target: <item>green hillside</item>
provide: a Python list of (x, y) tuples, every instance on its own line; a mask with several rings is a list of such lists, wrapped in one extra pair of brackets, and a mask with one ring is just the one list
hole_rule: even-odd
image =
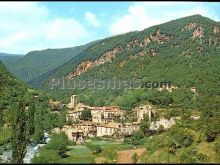
[(51, 70), (68, 61), (73, 57), (75, 56), (93, 44), (94, 43), (90, 43), (83, 45), (70, 48), (56, 49), (48, 49), (40, 51), (34, 51), (30, 52), (20, 59), (15, 61), (16, 60), (9, 60), (3, 61), (6, 66), (7, 66), (8, 70), (12, 73), (18, 78), (25, 81), (29, 81)]
[[(219, 32), (214, 34), (214, 28), (220, 28), (218, 23), (208, 18), (197, 15), (187, 17), (154, 26), (139, 32), (133, 32), (122, 35), (112, 37), (101, 40), (76, 56), (61, 66), (33, 80), (32, 84), (37, 84), (44, 83), (43, 88), (56, 95), (67, 100), (72, 93), (79, 94), (82, 101), (94, 105), (100, 105), (119, 104), (128, 109), (145, 100), (150, 101), (155, 104), (162, 106), (166, 106), (172, 103), (173, 106), (196, 106), (196, 100), (189, 88), (196, 86), (201, 98), (203, 96), (208, 97), (211, 95), (218, 95), (220, 89), (218, 84), (220, 72), (219, 64), (220, 60), (219, 53)], [(78, 65), (79, 67), (82, 61), (86, 61), (93, 62), (101, 57), (105, 53), (121, 45), (121, 50), (116, 54), (112, 61), (93, 67), (80, 75), (72, 78), (76, 80), (89, 80), (93, 79), (104, 80), (114, 79), (131, 80), (141, 80), (143, 83), (147, 81), (158, 81), (156, 82), (168, 81), (181, 89), (171, 93), (164, 92), (165, 97), (161, 96), (161, 92), (154, 90), (147, 91), (143, 89), (137, 90), (107, 90), (88, 90), (90, 89), (78, 90), (69, 89), (63, 90), (50, 90), (52, 78), (61, 78), (75, 72)], [(144, 43), (149, 36), (157, 37), (158, 40), (152, 40), (147, 44), (141, 48), (140, 44)], [(130, 49), (125, 48), (130, 41)], [(160, 36), (155, 33), (160, 30)], [(57, 88), (62, 88), (62, 82), (59, 87)], [(135, 39), (139, 42), (134, 43)], [(161, 41), (157, 41), (162, 37)]]
[[(0, 117), (0, 151), (2, 155), (2, 150), (5, 150), (5, 147), (9, 145), (11, 149), (17, 153), (17, 155), (19, 151), (25, 150), (27, 143), (31, 141), (38, 142), (42, 139), (45, 130), (48, 131), (55, 127), (63, 125), (65, 121), (65, 114), (58, 115), (51, 113), (52, 110), (48, 100), (52, 98), (46, 94), (32, 88), (20, 80), (17, 80), (6, 68), (0, 60), (0, 62)], [(15, 158), (19, 158), (18, 154)]]
[[(50, 93), (55, 97), (69, 104), (70, 95), (75, 94), (79, 96), (79, 101), (86, 104), (94, 106), (100, 106), (117, 105), (126, 110), (127, 112), (126, 118), (131, 118), (133, 114), (131, 110), (135, 107), (141, 104), (151, 104), (156, 107), (157, 115), (151, 120), (156, 120), (162, 117), (169, 118), (179, 116), (181, 120), (177, 121), (176, 125), (167, 130), (161, 127), (156, 131), (150, 131), (147, 117), (140, 123), (140, 130), (136, 132), (130, 137), (125, 137), (124, 144), (146, 147), (146, 151), (140, 158), (138, 163), (215, 163), (219, 162), (220, 134), (220, 122), (219, 118), (220, 92), (220, 25), (216, 22), (200, 15), (194, 15), (192, 16), (183, 18), (154, 26), (139, 32), (132, 32), (127, 34), (116, 36), (102, 40), (84, 51), (74, 58), (52, 72), (45, 74), (41, 78), (34, 81), (37, 85), (43, 83), (42, 89)], [(163, 90), (141, 88), (139, 89), (89, 89), (72, 89), (72, 86), (67, 83), (63, 85), (63, 77), (66, 77), (66, 82), (74, 80), (108, 80), (140, 80), (143, 86), (146, 81), (164, 82), (169, 81), (173, 86), (179, 87), (171, 92)], [(59, 79), (60, 83), (51, 90), (53, 77)], [(102, 64), (96, 63), (101, 59), (107, 61)], [(196, 87), (196, 92), (191, 91), (191, 87)], [(200, 117), (196, 120), (191, 117), (195, 115)], [(148, 43), (144, 46), (139, 46), (145, 42)], [(105, 153), (105, 148), (101, 153)], [(105, 155), (111, 155), (109, 152)], [(59, 81), (55, 80), (55, 84)], [(64, 162), (63, 158), (60, 162)], [(106, 58), (107, 54), (109, 59)]]
[(14, 63), (18, 60), (24, 57), (22, 56), (24, 55), (16, 54), (12, 54), (0, 53), (0, 59), (4, 64), (4, 65), (8, 66), (12, 64), (13, 63)]
[[(41, 141), (44, 129), (49, 132), (53, 127), (61, 127), (65, 124), (65, 114), (66, 109), (59, 115), (52, 113), (49, 104), (49, 99), (58, 100), (64, 103), (69, 103), (71, 94), (79, 95), (79, 102), (93, 106), (101, 106), (118, 105), (127, 112), (125, 122), (130, 121), (134, 114), (131, 110), (135, 107), (141, 104), (152, 104), (158, 112), (152, 116), (152, 121), (156, 121), (160, 116), (169, 119), (177, 116), (181, 118), (174, 126), (167, 130), (161, 127), (156, 131), (149, 131), (148, 115), (140, 124), (140, 129), (129, 137), (125, 137), (123, 144), (146, 147), (146, 152), (138, 159), (142, 163), (214, 163), (219, 162), (220, 144), (220, 108), (220, 24), (208, 18), (198, 15), (193, 15), (158, 25), (153, 26), (142, 31), (137, 31), (104, 39), (88, 45), (76, 53), (72, 53), (74, 48), (51, 50), (46, 50), (38, 52), (32, 52), (16, 62), (15, 68), (19, 68), (17, 73), (13, 71), (15, 75), (29, 82), (32, 86), (39, 87), (44, 93), (40, 94), (38, 100), (35, 105), (30, 101), (26, 104), (31, 106), (30, 110), (34, 110), (34, 116), (32, 124), (31, 138), (36, 142)], [(4, 66), (0, 62), (0, 88), (2, 95), (0, 95), (1, 128), (6, 123), (10, 123), (11, 109), (11, 105), (20, 95), (30, 96), (30, 91), (35, 92), (20, 81), (11, 76)], [(63, 85), (63, 76), (66, 82), (74, 80), (80, 81), (93, 80), (140, 80), (142, 86), (138, 89), (111, 88), (97, 89), (73, 89), (71, 84), (66, 83)], [(165, 90), (149, 89), (144, 86), (147, 81), (156, 82), (171, 82), (172, 86), (177, 87), (171, 92)], [(56, 157), (52, 150), (59, 142), (59, 136), (50, 150), (52, 156), (48, 157), (44, 149), (40, 157), (36, 161), (42, 162), (41, 157), (47, 159), (55, 159), (54, 162), (64, 162), (66, 157), (60, 158)], [(113, 161), (112, 154), (107, 152), (104, 147), (102, 152), (94, 156), (110, 156)], [(60, 79), (60, 83), (51, 89), (54, 78)], [(64, 60), (60, 55), (69, 56)], [(29, 77), (27, 75), (28, 71), (31, 73)], [(200, 117), (195, 120), (194, 116)], [(72, 163), (71, 157), (68, 157)], [(193, 92), (192, 87), (196, 90)]]
[(8, 72), (6, 68), (0, 60), (0, 94), (1, 92), (0, 99), (0, 128), (1, 132), (0, 139), (0, 146), (4, 143), (6, 143), (10, 138), (10, 131), (11, 129), (9, 127), (11, 124), (14, 117), (15, 117), (13, 113), (14, 112), (13, 105), (23, 96), (28, 93), (28, 86), (23, 83), (22, 81), (18, 80), (17, 80)]

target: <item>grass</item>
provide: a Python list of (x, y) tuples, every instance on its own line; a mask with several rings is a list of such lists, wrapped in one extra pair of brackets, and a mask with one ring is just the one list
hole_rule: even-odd
[(6, 129), (0, 128), (0, 133), (1, 131), (0, 138), (0, 146), (3, 145), (9, 141), (11, 134), (11, 130), (10, 129)]
[(102, 141), (93, 141), (87, 142), (94, 145), (97, 145), (101, 147), (105, 146), (114, 145), (115, 143), (114, 142), (101, 140)]
[[(184, 128), (193, 135), (194, 140), (191, 146), (186, 148), (184, 147), (176, 149), (176, 152), (173, 154), (169, 153), (169, 162), (172, 163), (199, 163), (197, 162), (206, 163), (214, 163), (219, 162), (215, 151), (214, 150), (214, 143), (209, 143), (205, 142), (204, 137), (204, 135), (197, 132), (189, 128)], [(147, 151), (140, 157), (141, 163), (167, 163), (168, 161), (168, 142), (166, 138), (166, 133), (162, 133), (164, 134), (156, 135), (152, 136), (152, 138), (145, 138), (145, 143), (144, 145), (147, 149)], [(198, 157), (200, 153), (204, 159)], [(194, 154), (193, 150), (194, 152), (195, 150), (195, 156)]]
[(130, 149), (133, 148), (133, 145), (127, 144), (115, 144), (111, 145), (108, 145), (104, 147), (102, 147), (103, 151), (97, 156), (102, 157), (103, 157), (107, 159), (107, 163), (116, 163), (117, 157), (117, 151), (122, 150)]
[(133, 148), (133, 145), (127, 144), (120, 144), (112, 141), (98, 140), (92, 140), (87, 142), (94, 145), (98, 145), (102, 148), (102, 152), (98, 154), (92, 154), (92, 152), (88, 147), (84, 146), (68, 146), (66, 154), (70, 157), (65, 158), (61, 158), (63, 159), (59, 162), (63, 164), (68, 163), (77, 163), (82, 164), (89, 163), (93, 163), (96, 161), (98, 161), (104, 163), (116, 163), (117, 157), (117, 150), (122, 150), (129, 149)]
[(64, 157), (60, 163), (78, 163), (82, 164), (87, 163), (92, 163), (94, 160), (94, 156), (89, 148), (85, 146), (70, 146), (66, 149), (69, 150), (65, 153), (70, 157), (65, 158)]
[(213, 143), (201, 142), (197, 147), (198, 152), (204, 155), (208, 156), (209, 160), (210, 163), (214, 163), (218, 162), (219, 164), (219, 160), (217, 159), (217, 155), (215, 151), (214, 150), (214, 145)]
[(145, 152), (140, 158), (141, 163), (168, 163), (169, 160), (169, 163), (177, 163), (179, 162), (176, 156), (172, 154), (168, 154), (168, 152), (166, 148), (165, 148), (158, 150), (152, 153), (148, 151)]

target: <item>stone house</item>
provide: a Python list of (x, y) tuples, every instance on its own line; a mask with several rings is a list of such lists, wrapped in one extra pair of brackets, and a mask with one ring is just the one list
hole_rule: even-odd
[(65, 132), (65, 133), (68, 137), (69, 140), (74, 141), (78, 144), (82, 144), (84, 141), (85, 137), (94, 137), (96, 136), (97, 128), (96, 130), (96, 125), (94, 123), (87, 121), (89, 122), (78, 123), (80, 124), (68, 125), (64, 125), (61, 130), (61, 131)]
[(110, 106), (96, 107), (92, 107), (87, 105), (81, 104), (83, 103), (78, 103), (76, 95), (72, 95), (71, 98), (71, 103), (67, 106), (71, 109), (70, 110), (67, 115), (66, 120), (68, 121), (70, 118), (73, 122), (74, 121), (78, 119), (79, 119), (82, 113), (82, 111), (87, 110), (85, 109), (91, 110), (92, 120), (94, 122), (98, 123), (102, 123), (113, 122), (115, 118), (119, 118), (122, 119), (125, 112), (122, 110), (120, 110), (118, 106)]
[(120, 110), (118, 106), (113, 106), (109, 107), (103, 107), (104, 109), (104, 119), (112, 122), (114, 121), (114, 119), (118, 118), (122, 119), (124, 115), (125, 112), (122, 110)]
[(86, 121), (82, 122), (78, 124), (75, 124), (72, 126), (78, 130), (81, 130), (83, 132), (83, 136), (86, 137), (86, 136), (93, 137), (97, 134), (96, 133), (97, 129), (96, 130), (97, 125), (96, 123), (89, 121)]
[(82, 113), (82, 109), (81, 111), (68, 111), (67, 115), (66, 116), (66, 121), (70, 121), (68, 120), (72, 121), (75, 121), (79, 119)]
[(81, 132), (72, 126), (70, 125), (64, 125), (61, 130), (61, 131), (65, 132), (65, 133), (68, 137), (69, 140), (73, 141), (77, 141), (77, 138), (81, 135), (83, 135), (79, 133)]
[(97, 137), (108, 136), (113, 136), (116, 132), (120, 131), (121, 127), (122, 129), (122, 125), (123, 124), (114, 122), (110, 122), (106, 124), (101, 124), (97, 126)]
[(129, 136), (134, 132), (138, 131), (139, 130), (140, 122), (133, 122), (131, 123), (125, 123), (121, 129), (120, 131), (120, 135), (123, 136)]
[(92, 109), (91, 108), (92, 122), (99, 123), (103, 123), (104, 121), (104, 113), (103, 115), (104, 110), (103, 107), (96, 107)]
[(154, 113), (155, 115), (155, 109), (154, 111), (151, 105), (142, 105), (137, 107), (133, 110), (136, 111), (137, 115), (137, 122), (141, 122), (144, 118), (144, 115), (147, 114), (150, 121), (151, 121), (151, 118)]
[(180, 88), (177, 86), (170, 85), (172, 86), (170, 86), (168, 85), (164, 87), (159, 87), (158, 89), (159, 91), (166, 90), (169, 92), (173, 92), (175, 90)]

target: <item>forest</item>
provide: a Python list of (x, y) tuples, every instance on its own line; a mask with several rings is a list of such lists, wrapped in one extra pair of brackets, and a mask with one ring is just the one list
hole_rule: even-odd
[[(65, 116), (68, 109), (64, 108), (59, 115), (55, 114), (49, 104), (50, 99), (60, 101), (65, 104), (69, 104), (71, 95), (77, 95), (80, 102), (92, 106), (107, 106), (116, 105), (132, 115), (132, 109), (140, 105), (149, 104), (165, 111), (166, 118), (180, 116), (182, 120), (166, 132), (162, 127), (156, 131), (149, 130), (149, 122), (147, 118), (141, 123), (140, 130), (136, 132), (130, 137), (124, 138), (125, 145), (144, 146), (149, 152), (140, 159), (145, 163), (157, 163), (166, 160), (167, 151), (170, 155), (169, 162), (190, 163), (197, 163), (220, 162), (220, 146), (220, 82), (220, 32), (216, 32), (212, 29), (220, 28), (220, 24), (208, 18), (198, 15), (194, 15), (151, 27), (142, 31), (137, 31), (111, 37), (90, 43), (77, 49), (72, 48), (61, 50), (49, 50), (41, 52), (31, 52), (27, 57), (35, 56), (39, 53), (43, 56), (51, 56), (51, 64), (58, 59), (53, 57), (66, 54), (66, 58), (61, 59), (59, 64), (49, 65), (48, 68), (42, 67), (42, 63), (35, 61), (35, 68), (27, 65), (28, 61), (18, 60), (15, 70), (9, 69), (12, 63), (12, 59), (6, 63), (0, 63), (0, 128), (1, 132), (0, 139), (0, 146), (10, 143), (12, 148), (12, 163), (22, 163), (22, 159), (25, 153), (25, 147), (29, 141), (40, 142), (43, 137), (44, 131), (50, 132), (55, 127), (62, 127), (66, 122)], [(51, 90), (51, 81), (55, 78), (60, 79), (72, 72), (84, 61), (88, 60), (93, 62), (102, 57), (105, 53), (119, 46), (122, 48), (116, 53), (112, 61), (95, 66), (79, 75), (74, 77), (74, 80), (124, 80), (128, 81), (139, 80), (143, 84), (149, 81), (164, 82), (169, 82), (176, 87), (173, 91), (143, 88), (135, 89), (109, 89), (95, 90), (86, 88), (82, 89), (63, 89), (62, 84)], [(50, 163), (59, 162), (65, 157), (66, 148), (69, 144), (65, 135), (53, 135), (53, 139), (42, 151), (39, 157), (34, 157), (33, 162), (38, 163), (46, 162)], [(102, 155), (106, 151), (96, 146), (88, 146)], [(28, 70), (34, 73), (32, 78), (24, 74)], [(194, 114), (199, 114), (199, 120), (194, 120), (190, 117)], [(91, 117), (90, 113), (82, 115), (86, 120)], [(63, 143), (58, 145), (59, 138), (63, 139)], [(146, 38), (150, 38), (150, 42), (145, 45)], [(54, 160), (48, 160), (47, 154)], [(26, 80), (26, 83), (18, 79)], [(193, 93), (192, 88), (197, 89)]]

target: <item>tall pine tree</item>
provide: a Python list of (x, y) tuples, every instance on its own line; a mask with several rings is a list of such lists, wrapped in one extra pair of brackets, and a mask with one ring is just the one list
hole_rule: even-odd
[(27, 125), (28, 133), (29, 137), (34, 134), (35, 130), (34, 121), (35, 105), (35, 101), (33, 99), (30, 103), (28, 110), (27, 114), (28, 112), (27, 121)]
[(27, 116), (25, 110), (26, 105), (25, 104), (24, 100), (22, 100), (17, 103), (19, 105), (15, 105), (14, 108), (15, 116), (14, 120), (12, 124), (12, 134), (11, 138), (12, 156), (12, 163), (19, 164), (23, 164), (23, 158), (25, 157), (27, 144), (27, 121)]

